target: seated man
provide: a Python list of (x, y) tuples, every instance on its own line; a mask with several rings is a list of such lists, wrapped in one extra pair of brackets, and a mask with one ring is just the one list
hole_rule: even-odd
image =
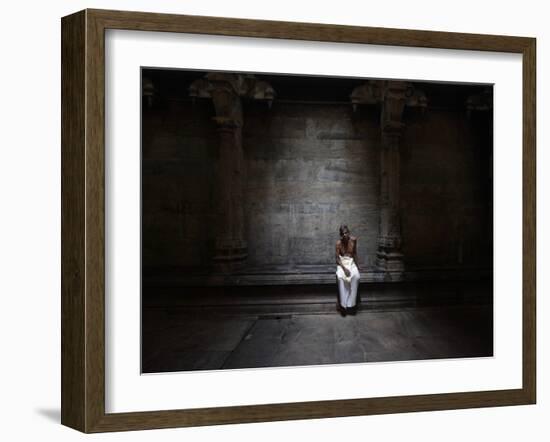
[(336, 273), (339, 292), (339, 300), (338, 309), (343, 317), (347, 313), (356, 314), (357, 291), (360, 277), (357, 256), (357, 238), (350, 235), (347, 225), (341, 225), (339, 230), (340, 238), (336, 244), (336, 258), (337, 268)]

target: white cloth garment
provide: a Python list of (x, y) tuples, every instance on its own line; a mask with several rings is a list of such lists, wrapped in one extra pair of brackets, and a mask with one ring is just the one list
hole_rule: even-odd
[(340, 265), (337, 265), (336, 273), (338, 284), (340, 305), (345, 308), (355, 307), (357, 299), (357, 293), (360, 276), (358, 269), (352, 257), (346, 256), (340, 256), (340, 259), (343, 266), (350, 271), (350, 276), (348, 277)]

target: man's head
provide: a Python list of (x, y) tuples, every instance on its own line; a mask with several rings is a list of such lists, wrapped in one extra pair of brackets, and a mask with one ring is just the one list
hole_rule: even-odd
[(341, 239), (346, 241), (348, 240), (350, 236), (350, 232), (348, 227), (347, 226), (347, 225), (342, 224), (339, 229), (340, 237), (343, 238)]

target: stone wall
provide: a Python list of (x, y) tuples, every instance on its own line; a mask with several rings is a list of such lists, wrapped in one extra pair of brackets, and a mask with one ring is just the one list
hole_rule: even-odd
[[(339, 224), (346, 223), (359, 239), (359, 261), (371, 266), (374, 262), (378, 229), (379, 161), (378, 154), (380, 145), (376, 113), (368, 110), (353, 112), (350, 106), (329, 104), (324, 106), (312, 104), (277, 103), (269, 110), (259, 105), (251, 105), (245, 110), (246, 120), (243, 129), (243, 145), (246, 161), (245, 209), (247, 222), (246, 228), (249, 251), (248, 265), (255, 267), (333, 264)], [(217, 140), (214, 125), (210, 120), (210, 103), (199, 102), (192, 106), (175, 101), (170, 109), (159, 112), (152, 111), (144, 120), (143, 141), (143, 264), (147, 267), (167, 266), (182, 267), (210, 264), (215, 221), (211, 204), (215, 201), (216, 153)]]
[(364, 112), (353, 113), (350, 105), (277, 103), (269, 110), (250, 112), (245, 124), (243, 141), (248, 167), (246, 195), (246, 211), (248, 220), (249, 262), (252, 266), (279, 265), (320, 265), (333, 263), (339, 224), (346, 223), (359, 241), (358, 253), (359, 261), (371, 266), (374, 262), (378, 229), (379, 169), (379, 133), (375, 114)]
[[(242, 139), (244, 154), (244, 188), (245, 234), (248, 245), (247, 269), (290, 272), (309, 267), (332, 269), (339, 224), (346, 223), (359, 239), (359, 262), (373, 271), (376, 259), (380, 201), (380, 109), (376, 106), (362, 106), (355, 110), (348, 103), (275, 100), (270, 108), (263, 102), (244, 101)], [(468, 117), (463, 107), (428, 107), (426, 112), (406, 111), (402, 119), (406, 126), (400, 142), (400, 221), (405, 269), (481, 268), (488, 269), (492, 266), (491, 152), (490, 113)], [(142, 156), (142, 260), (144, 269), (203, 269), (211, 266), (215, 240), (218, 163), (218, 142), (211, 100), (170, 99), (143, 111)]]
[(402, 234), (402, 250), (407, 268), (474, 267), (488, 268), (492, 267), (492, 209), (491, 198), (492, 167), (491, 160), (492, 140), (486, 133), (489, 122), (486, 115), (475, 115), (469, 118), (464, 110), (429, 109), (426, 114), (406, 117), (407, 124), (400, 150), (401, 156), (401, 202), (400, 207)]
[(142, 261), (144, 267), (173, 267), (205, 265), (209, 263), (212, 250), (212, 234), (214, 221), (211, 204), (214, 199), (214, 188), (212, 184), (215, 180), (216, 174), (217, 138), (214, 125), (211, 120), (212, 114), (211, 103), (198, 102), (194, 105), (174, 101), (166, 108), (150, 110), (144, 108), (142, 139)]

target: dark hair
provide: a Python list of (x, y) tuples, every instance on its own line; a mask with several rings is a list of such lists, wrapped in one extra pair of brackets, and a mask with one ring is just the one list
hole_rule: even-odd
[(343, 231), (346, 230), (349, 232), (349, 229), (347, 225), (344, 224), (340, 225), (339, 230), (340, 236), (344, 235), (343, 234)]

